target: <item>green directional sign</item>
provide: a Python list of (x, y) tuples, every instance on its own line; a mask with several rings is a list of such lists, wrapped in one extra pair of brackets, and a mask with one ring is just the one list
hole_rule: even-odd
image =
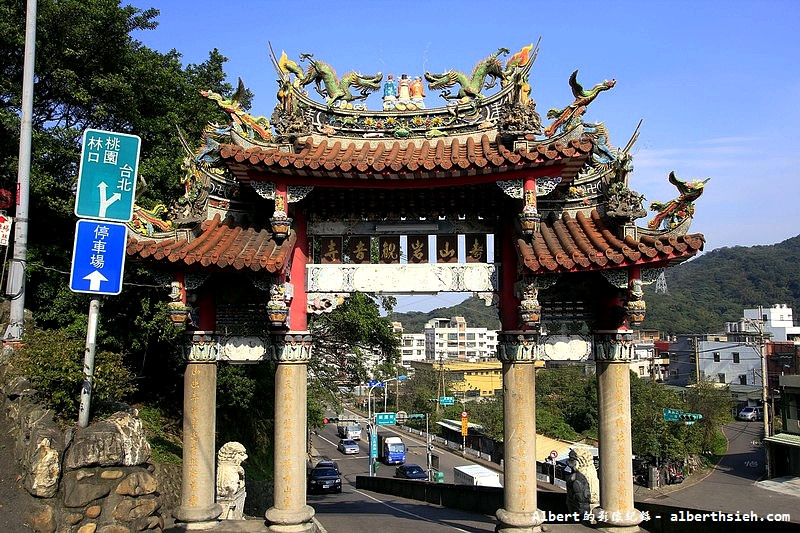
[(701, 414), (695, 413), (682, 413), (680, 416), (680, 421), (684, 422), (687, 425), (693, 425), (697, 421), (703, 418)]
[(375, 421), (377, 425), (396, 425), (396, 413), (384, 412), (386, 413), (375, 413)]
[(672, 409), (664, 408), (663, 411), (663, 419), (666, 421), (681, 421), (681, 416), (683, 413), (683, 411), (679, 409)]
[(455, 401), (455, 397), (453, 397), (442, 396), (439, 400), (440, 405), (444, 406), (449, 405), (454, 405)]
[(84, 132), (76, 195), (75, 213), (78, 217), (125, 222), (130, 221), (132, 217), (141, 142), (139, 136), (99, 130), (88, 129)]

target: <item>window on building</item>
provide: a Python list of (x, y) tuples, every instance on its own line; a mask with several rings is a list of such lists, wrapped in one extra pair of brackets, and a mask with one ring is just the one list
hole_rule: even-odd
[(739, 384), (743, 385), (747, 385), (747, 376), (746, 374), (742, 374), (740, 375), (739, 376)]
[(716, 362), (720, 362), (720, 353), (718, 352), (713, 352), (713, 361)]
[(645, 374), (645, 367), (643, 366), (638, 366), (639, 376), (644, 376)]
[(718, 376), (718, 382), (723, 384), (726, 383), (726, 378), (725, 373), (719, 373)]
[(447, 335), (447, 339), (450, 341), (454, 341), (458, 340), (458, 334), (456, 333), (448, 333)]
[(733, 362), (734, 363), (740, 363), (740, 356), (739, 352), (732, 352)]
[(475, 337), (475, 333), (467, 333), (466, 336), (467, 340), (475, 340), (476, 336)]

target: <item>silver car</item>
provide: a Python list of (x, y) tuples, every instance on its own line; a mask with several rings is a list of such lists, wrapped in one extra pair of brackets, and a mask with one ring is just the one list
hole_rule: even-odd
[(355, 454), (359, 454), (359, 447), (358, 443), (354, 440), (350, 439), (340, 439), (337, 447), (340, 452), (346, 455)]
[(740, 420), (753, 421), (763, 420), (763, 408), (756, 406), (746, 406), (738, 413), (738, 417)]

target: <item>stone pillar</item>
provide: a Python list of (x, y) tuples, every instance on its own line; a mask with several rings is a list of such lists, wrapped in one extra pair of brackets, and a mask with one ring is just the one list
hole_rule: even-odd
[(223, 510), (215, 501), (215, 456), (216, 363), (218, 348), (217, 338), (211, 331), (196, 331), (186, 335), (188, 339), (185, 348), (185, 355), (187, 362), (184, 379), (183, 450), (181, 501), (180, 506), (173, 512), (176, 520), (187, 523), (187, 529), (202, 529), (205, 523), (216, 520)]
[(265, 516), (271, 532), (279, 533), (313, 532), (317, 529), (313, 521), (314, 509), (306, 503), (306, 465), (307, 389), (307, 368), (311, 347), (311, 335), (307, 332), (290, 332), (273, 335), (275, 358), (278, 362), (275, 380), (275, 401), (274, 462), (276, 474), (274, 481), (274, 505), (266, 511)]
[(634, 508), (631, 430), (630, 373), (629, 365), (633, 355), (632, 331), (625, 329), (612, 330), (599, 330), (594, 332), (594, 347), (598, 385), (600, 478), (600, 523), (616, 531), (637, 530), (642, 518), (640, 512)]
[(537, 508), (536, 437), (535, 410), (535, 363), (539, 355), (538, 345), (539, 332), (532, 331), (505, 331), (498, 335), (498, 359), (503, 362), (504, 422), (505, 447), (504, 460), (504, 506), (496, 512), (498, 523), (496, 533), (523, 533), (540, 531), (539, 526), (542, 522), (541, 513)]

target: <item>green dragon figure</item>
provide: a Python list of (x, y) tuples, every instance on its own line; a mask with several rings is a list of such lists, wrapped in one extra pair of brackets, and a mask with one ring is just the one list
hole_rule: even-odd
[(269, 130), (270, 125), (268, 119), (262, 116), (254, 117), (243, 110), (240, 105), (240, 101), (246, 91), (243, 81), (239, 77), (238, 87), (231, 99), (225, 99), (219, 94), (209, 90), (200, 90), (201, 95), (216, 102), (220, 108), (230, 116), (233, 122), (232, 127), (237, 129), (252, 139), (257, 134), (263, 140), (270, 140), (272, 136)]
[[(469, 76), (460, 71), (452, 70), (439, 74), (433, 74), (426, 72), (424, 76), (428, 83), (428, 87), (433, 90), (445, 88), (440, 94), (446, 100), (461, 100), (465, 101), (483, 98), (481, 91), (495, 86), (498, 80), (506, 80), (507, 72), (497, 58), (500, 54), (507, 55), (510, 51), (505, 48), (499, 48), (497, 52), (476, 64)], [(457, 83), (461, 86), (456, 95), (451, 95), (451, 91), (447, 89)], [(490, 81), (485, 80), (489, 77)]]
[[(373, 76), (365, 76), (354, 71), (349, 72), (339, 79), (333, 68), (324, 62), (313, 59), (312, 54), (301, 54), (301, 61), (309, 61), (309, 66), (304, 73), (297, 63), (287, 60), (280, 65), (287, 71), (295, 73), (298, 77), (302, 76), (296, 84), (301, 88), (314, 82), (318, 93), (326, 99), (326, 103), (329, 108), (338, 102), (349, 102), (366, 99), (370, 93), (379, 89), (383, 74), (379, 72)], [(360, 88), (359, 95), (354, 95), (349, 89), (353, 86)]]
[(694, 201), (700, 197), (704, 190), (704, 186), (710, 179), (701, 180), (683, 181), (676, 178), (674, 171), (669, 174), (669, 182), (676, 186), (681, 194), (678, 197), (666, 203), (651, 202), (650, 209), (658, 212), (652, 220), (648, 222), (648, 228), (652, 229), (656, 229), (663, 225), (667, 229), (673, 228), (678, 225), (686, 219), (692, 217), (694, 213)]
[(574, 102), (563, 109), (552, 108), (548, 111), (547, 117), (551, 119), (556, 119), (549, 127), (544, 130), (545, 136), (549, 137), (553, 135), (557, 128), (563, 124), (566, 129), (570, 129), (577, 124), (587, 107), (597, 96), (600, 92), (611, 89), (616, 83), (616, 80), (604, 81), (594, 86), (591, 90), (587, 91), (577, 82), (577, 76), (578, 70), (575, 70), (569, 78), (569, 83), (575, 98)]

